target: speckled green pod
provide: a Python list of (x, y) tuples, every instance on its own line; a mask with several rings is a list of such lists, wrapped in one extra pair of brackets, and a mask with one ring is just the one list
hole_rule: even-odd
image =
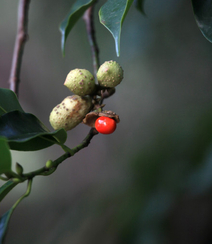
[(91, 110), (92, 106), (92, 99), (89, 97), (82, 97), (77, 95), (73, 95), (67, 97), (59, 104), (54, 108), (50, 114), (49, 120), (51, 125), (55, 130), (63, 128), (67, 131), (72, 129), (80, 123), (81, 123), (86, 114)]
[(98, 84), (99, 82), (100, 86), (113, 88), (114, 87), (116, 86), (122, 81), (123, 77), (123, 70), (121, 66), (116, 62), (111, 60), (112, 61), (107, 61), (101, 65), (99, 69), (98, 68), (97, 76)]
[(95, 90), (96, 84), (95, 86), (95, 81), (93, 76), (88, 70), (82, 69), (75, 69), (71, 71), (70, 71), (66, 78), (64, 85), (71, 91), (75, 94), (78, 95), (83, 96), (92, 94)]

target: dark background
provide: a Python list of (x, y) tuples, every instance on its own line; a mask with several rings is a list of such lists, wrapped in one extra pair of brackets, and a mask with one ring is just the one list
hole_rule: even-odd
[[(118, 59), (115, 54), (115, 46), (111, 34), (99, 23), (97, 11), (104, 1), (99, 1), (95, 16), (97, 40), (99, 45), (101, 63), (113, 59), (120, 63), (124, 70), (124, 80), (117, 88), (115, 95), (106, 101), (106, 109), (114, 111), (120, 115), (121, 121), (113, 135), (97, 135), (88, 147), (63, 163), (54, 174), (48, 177), (35, 177), (31, 195), (20, 204), (12, 217), (6, 243), (17, 243), (86, 244), (90, 243), (111, 244), (127, 243), (134, 244), (203, 244), (212, 243), (212, 195), (211, 190), (212, 182), (212, 45), (202, 35), (195, 22), (190, 1), (162, 0), (145, 0), (146, 17), (142, 15), (132, 6), (124, 22), (121, 39), (121, 54)], [(71, 93), (63, 84), (67, 74), (73, 68), (84, 68), (92, 72), (92, 59), (83, 21), (81, 20), (75, 25), (67, 41), (65, 59), (61, 55), (59, 25), (74, 1), (39, 1), (31, 1), (29, 16), (29, 39), (25, 48), (21, 75), (20, 94), (20, 102), (26, 112), (33, 113), (51, 129), (48, 119), (51, 109)], [(9, 88), (8, 81), (16, 32), (18, 0), (0, 0), (0, 87)], [(27, 153), (12, 151), (13, 163), (18, 162), (24, 166), (26, 172), (42, 167), (48, 159), (55, 159), (62, 154), (62, 150), (54, 146), (45, 150)], [(80, 125), (68, 133), (67, 145), (73, 147), (80, 143), (90, 129), (84, 125)], [(15, 188), (1, 203), (0, 214), (6, 212), (24, 191), (26, 186), (24, 184)]]

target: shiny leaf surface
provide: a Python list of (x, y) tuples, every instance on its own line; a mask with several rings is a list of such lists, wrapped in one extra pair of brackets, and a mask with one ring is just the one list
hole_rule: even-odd
[(18, 100), (17, 97), (14, 92), (8, 89), (6, 89), (0, 88), (0, 116), (8, 112), (10, 112), (16, 110), (23, 112), (24, 112), (20, 105)]
[(67, 136), (66, 131), (62, 129), (52, 132), (49, 131), (42, 122), (37, 119), (33, 114), (25, 113), (18, 111), (13, 111), (8, 113), (1, 116), (0, 119), (0, 136), (3, 136), (7, 138), (11, 150), (31, 151), (38, 150), (48, 147), (54, 144), (63, 144), (66, 140)]
[(60, 26), (60, 30), (62, 35), (61, 46), (63, 54), (64, 54), (65, 50), (65, 43), (70, 32), (73, 27), (77, 21), (81, 18), (84, 13), (90, 6), (96, 2), (96, 0), (77, 0), (74, 4), (69, 12), (65, 18), (62, 22)]
[(99, 17), (100, 21), (111, 33), (115, 41), (116, 52), (118, 57), (120, 54), (120, 42), (121, 30), (123, 22), (130, 7), (133, 1), (134, 0), (119, 0), (113, 1), (115, 0), (108, 0), (101, 8), (99, 12)]

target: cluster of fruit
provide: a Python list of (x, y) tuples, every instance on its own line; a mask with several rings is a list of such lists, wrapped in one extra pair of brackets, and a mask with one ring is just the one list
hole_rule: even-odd
[[(51, 125), (55, 130), (63, 128), (67, 131), (72, 129), (80, 123), (82, 122), (85, 117), (91, 110), (95, 111), (96, 99), (95, 99), (98, 95), (100, 91), (105, 91), (109, 89), (112, 89), (116, 86), (122, 81), (123, 77), (123, 71), (121, 67), (117, 62), (113, 61), (108, 61), (103, 64), (99, 68), (96, 76), (98, 83), (96, 85), (94, 77), (88, 70), (82, 69), (75, 69), (69, 72), (67, 76), (64, 84), (69, 90), (75, 94), (71, 96), (66, 97), (63, 101), (54, 108), (50, 114), (49, 120)], [(118, 116), (109, 116), (107, 112), (104, 116), (99, 116), (95, 117), (95, 123), (89, 126), (94, 126), (99, 133), (105, 134), (109, 134), (115, 131), (116, 127), (116, 123), (120, 120), (114, 119)]]

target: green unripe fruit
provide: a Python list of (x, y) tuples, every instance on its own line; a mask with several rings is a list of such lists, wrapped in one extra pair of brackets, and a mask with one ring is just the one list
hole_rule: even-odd
[(121, 66), (116, 62), (111, 60), (112, 61), (107, 61), (101, 65), (97, 73), (97, 79), (100, 85), (100, 86), (113, 88), (114, 87), (116, 86), (122, 81), (123, 77), (123, 70)]
[(82, 69), (75, 69), (71, 71), (70, 71), (66, 78), (64, 85), (71, 91), (75, 94), (78, 95), (83, 96), (92, 94), (95, 90), (96, 84), (95, 86), (95, 81), (93, 76), (88, 70)]
[(55, 130), (63, 128), (67, 131), (72, 129), (80, 123), (81, 123), (86, 114), (91, 110), (92, 106), (92, 99), (89, 97), (81, 97), (77, 95), (73, 95), (67, 97), (59, 104), (54, 108), (50, 114), (49, 120), (51, 125)]

